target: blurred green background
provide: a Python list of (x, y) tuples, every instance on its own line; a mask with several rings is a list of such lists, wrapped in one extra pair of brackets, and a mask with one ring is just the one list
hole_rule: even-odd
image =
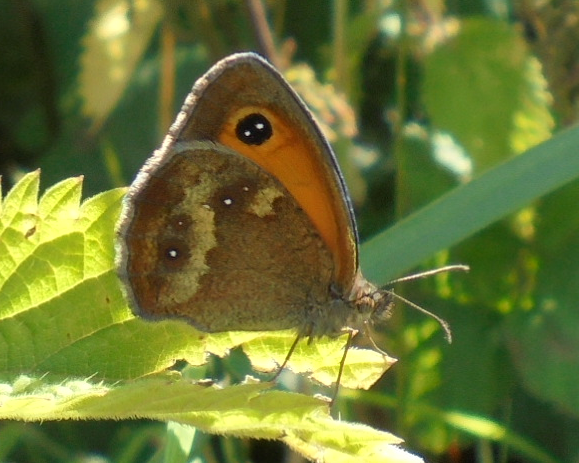
[[(316, 113), (339, 157), (357, 211), (361, 242), (451, 189), (547, 139), (577, 120), (579, 5), (576, 1), (508, 1), (474, 0), (376, 1), (76, 0), (0, 0), (0, 167), (5, 191), (26, 171), (41, 167), (44, 187), (70, 176), (85, 175), (85, 196), (130, 183), (139, 168), (159, 143), (194, 81), (218, 59), (235, 51), (253, 50), (262, 53), (280, 68)], [(386, 429), (406, 439), (406, 447), (432, 461), (579, 461), (579, 210), (579, 184), (574, 182), (425, 262), (424, 269), (450, 262), (471, 265), (469, 275), (449, 275), (404, 285), (401, 294), (449, 321), (456, 341), (449, 347), (434, 322), (402, 306), (375, 341), (400, 360), (369, 393), (344, 391), (338, 404), (342, 417)], [(23, 424), (0, 422), (0, 460), (5, 461), (162, 461), (166, 425), (161, 423), (117, 422)], [(285, 448), (270, 443), (228, 440), (208, 436), (194, 443), (199, 461), (293, 461)], [(502, 201), (501, 191), (494, 192), (496, 202)]]

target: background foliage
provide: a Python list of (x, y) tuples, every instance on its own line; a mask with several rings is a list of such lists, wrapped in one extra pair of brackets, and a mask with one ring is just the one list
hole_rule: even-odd
[[(378, 344), (400, 360), (370, 392), (343, 390), (338, 405), (342, 418), (368, 423), (402, 436), (413, 451), (441, 461), (575, 461), (579, 458), (578, 345), (578, 212), (579, 183), (573, 181), (545, 196), (555, 185), (556, 169), (576, 178), (574, 138), (554, 138), (546, 151), (526, 151), (572, 124), (577, 117), (576, 50), (579, 8), (575, 1), (450, 1), (398, 2), (294, 1), (290, 2), (150, 0), (98, 0), (92, 1), (6, 0), (0, 3), (0, 162), (5, 190), (24, 172), (40, 166), (45, 187), (70, 176), (85, 175), (84, 190), (86, 197), (130, 182), (139, 167), (158, 144), (195, 79), (220, 57), (238, 50), (256, 50), (268, 56), (287, 76), (320, 117), (338, 154), (357, 209), (362, 243), (452, 189), (463, 199), (469, 185), (479, 185), (483, 201), (462, 204), (445, 224), (426, 222), (397, 247), (403, 251), (459, 233), (448, 249), (427, 256), (423, 269), (450, 262), (470, 264), (472, 272), (407, 283), (396, 291), (445, 318), (452, 325), (454, 341), (449, 347), (434, 321), (399, 304), (393, 319), (375, 336)], [(5, 421), (0, 428), (0, 456), (7, 461), (79, 461), (97, 455), (105, 461), (142, 461), (150, 457), (170, 459), (171, 439), (190, 438), (181, 427), (147, 422), (61, 422), (36, 425)], [(273, 449), (266, 443), (195, 436), (195, 451), (225, 462), (248, 455), (256, 461), (271, 461)], [(370, 279), (383, 283), (407, 270), (393, 252), (378, 260), (371, 240), (362, 250), (362, 268)], [(549, 161), (521, 187), (531, 202), (513, 201), (520, 158), (538, 153)], [(247, 363), (239, 351), (221, 363), (216, 361), (208, 375), (215, 378), (224, 371), (243, 376)], [(488, 179), (501, 168), (512, 169), (503, 186)], [(484, 214), (489, 217), (484, 225), (471, 225)]]

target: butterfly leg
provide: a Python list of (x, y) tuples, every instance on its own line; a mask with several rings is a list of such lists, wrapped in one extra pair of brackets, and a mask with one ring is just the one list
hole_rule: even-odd
[(368, 320), (364, 322), (364, 333), (366, 337), (369, 341), (372, 346), (376, 351), (382, 355), (387, 356), (389, 355), (377, 345), (372, 336), (372, 334), (370, 328), (370, 324)]
[(334, 391), (331, 399), (330, 406), (333, 405), (338, 394), (341, 380), (345, 364), (347, 353), (352, 344), (353, 337), (357, 334), (357, 330), (352, 329), (348, 329), (348, 337), (346, 343), (344, 347), (344, 353), (340, 362), (338, 376), (337, 375)]
[(283, 362), (279, 367), (277, 371), (273, 377), (272, 376), (271, 381), (275, 381), (279, 376), (283, 370), (284, 370), (298, 343), (302, 336), (301, 334), (298, 334), (295, 339), (290, 348), (290, 349)]

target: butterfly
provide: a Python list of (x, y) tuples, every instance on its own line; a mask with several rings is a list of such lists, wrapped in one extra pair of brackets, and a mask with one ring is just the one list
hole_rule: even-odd
[(359, 267), (357, 228), (350, 197), (333, 151), (307, 107), (279, 72), (264, 59), (253, 53), (238, 53), (221, 60), (197, 81), (160, 147), (140, 170), (125, 199), (118, 229), (117, 268), (131, 307), (136, 314), (150, 319), (181, 318), (204, 332), (280, 330), (294, 328), (298, 334), (282, 368), (290, 357), (299, 339), (349, 334), (337, 381), (338, 385), (342, 368), (353, 334), (375, 322), (386, 320), (390, 315), (395, 295), (392, 291), (379, 289), (363, 277)]

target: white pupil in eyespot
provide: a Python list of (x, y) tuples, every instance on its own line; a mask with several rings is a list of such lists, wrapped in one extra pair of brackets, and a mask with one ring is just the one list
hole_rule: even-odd
[[(256, 130), (259, 132), (263, 131), (265, 128), (265, 124), (260, 122), (259, 123), (255, 123), (254, 128)], [(250, 129), (248, 129), (244, 131), (244, 135), (247, 137), (251, 137), (252, 135), (252, 130)]]

